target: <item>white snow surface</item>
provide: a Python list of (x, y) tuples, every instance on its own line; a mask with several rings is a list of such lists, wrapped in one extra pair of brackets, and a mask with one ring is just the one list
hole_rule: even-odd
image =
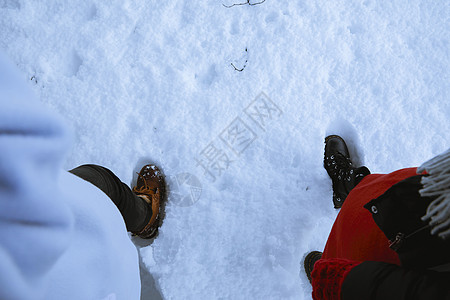
[[(65, 118), (74, 127), (75, 143), (64, 164), (67, 170), (84, 163), (95, 163), (108, 167), (130, 185), (143, 163), (149, 161), (159, 165), (167, 177), (170, 191), (165, 220), (157, 239), (149, 246), (135, 241), (140, 249), (143, 287), (142, 299), (311, 299), (311, 288), (300, 266), (304, 255), (310, 250), (322, 250), (337, 212), (333, 208), (331, 182), (322, 166), (324, 136), (336, 132), (346, 137), (355, 162), (366, 165), (375, 173), (384, 173), (420, 164), (448, 148), (450, 139), (449, 62), (450, 3), (446, 1), (323, 1), (283, 1), (267, 0), (257, 5), (223, 6), (234, 4), (233, 0), (213, 1), (132, 1), (128, 0), (86, 1), (0, 0), (0, 47), (16, 64), (41, 100)], [(215, 178), (207, 173), (200, 163), (205, 165)], [(261, 115), (248, 113), (257, 108)], [(270, 104), (269, 110), (260, 103)]]

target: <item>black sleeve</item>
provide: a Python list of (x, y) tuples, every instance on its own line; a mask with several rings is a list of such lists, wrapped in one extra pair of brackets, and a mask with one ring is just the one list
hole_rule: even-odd
[(382, 300), (397, 300), (406, 299), (410, 300), (417, 299), (432, 300), (430, 299), (442, 300), (450, 300), (450, 277), (449, 273), (441, 273), (433, 271), (423, 270), (411, 270), (395, 265), (382, 262), (378, 262), (366, 261), (353, 268), (346, 277), (342, 285), (341, 295), (343, 300), (359, 300), (363, 299)]

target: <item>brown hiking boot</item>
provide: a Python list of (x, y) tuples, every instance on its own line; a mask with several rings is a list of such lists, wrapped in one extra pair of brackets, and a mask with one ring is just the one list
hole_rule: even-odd
[(154, 237), (158, 234), (158, 229), (162, 224), (162, 220), (164, 216), (164, 206), (166, 198), (165, 191), (166, 193), (166, 186), (163, 173), (154, 165), (149, 164), (144, 166), (138, 174), (138, 177), (136, 185), (132, 190), (138, 196), (142, 198), (151, 206), (152, 215), (146, 226), (140, 232), (133, 232), (133, 234), (145, 239), (149, 239)]

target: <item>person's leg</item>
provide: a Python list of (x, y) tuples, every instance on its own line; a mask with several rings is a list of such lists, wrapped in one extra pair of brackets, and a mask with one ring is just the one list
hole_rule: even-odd
[[(324, 167), (332, 181), (333, 196), (332, 198), (335, 209), (340, 209), (351, 192), (366, 176), (370, 174), (370, 170), (366, 166), (359, 167), (355, 167), (350, 157), (350, 153), (346, 144), (343, 138), (337, 135), (330, 135), (325, 138)], [(317, 251), (313, 251), (307, 254), (304, 261), (304, 267), (309, 280), (311, 281), (311, 273), (314, 267), (315, 262), (323, 256), (325, 257), (330, 254), (326, 247), (324, 253)], [(336, 251), (334, 244), (330, 248), (334, 251)]]
[(135, 232), (141, 231), (149, 222), (152, 215), (152, 210), (150, 205), (143, 199), (135, 195), (127, 185), (120, 181), (121, 180), (108, 169), (101, 166), (90, 164), (86, 164), (69, 171), (75, 175), (93, 184), (105, 193), (113, 202), (117, 207), (122, 215), (128, 231)]

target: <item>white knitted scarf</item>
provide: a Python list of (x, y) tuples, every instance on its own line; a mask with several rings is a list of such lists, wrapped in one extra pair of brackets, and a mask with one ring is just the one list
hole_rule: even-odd
[(422, 179), (423, 188), (418, 192), (424, 197), (438, 197), (431, 202), (427, 209), (426, 215), (421, 220), (428, 221), (433, 228), (431, 232), (433, 234), (438, 234), (438, 236), (444, 239), (450, 238), (450, 148), (447, 151), (429, 160), (423, 164), (417, 169), (417, 173), (427, 172), (430, 176), (423, 176)]

